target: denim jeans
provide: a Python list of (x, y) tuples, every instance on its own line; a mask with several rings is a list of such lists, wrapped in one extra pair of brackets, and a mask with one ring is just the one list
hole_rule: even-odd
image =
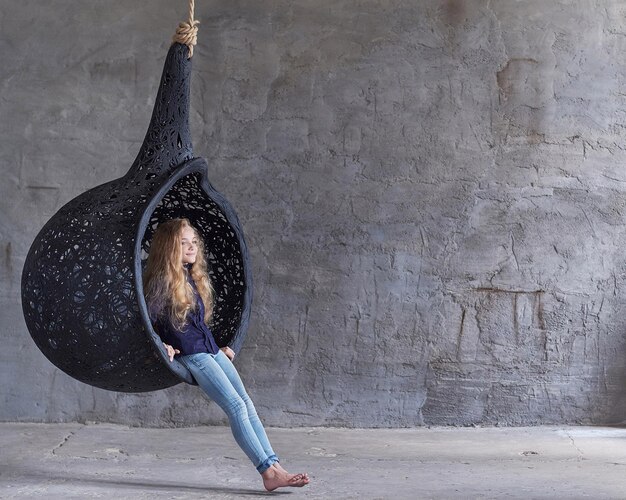
[(236, 369), (230, 359), (220, 350), (217, 354), (203, 353), (184, 355), (178, 358), (189, 370), (199, 385), (209, 397), (222, 408), (228, 417), (233, 435), (238, 444), (255, 466), (259, 473), (263, 473), (274, 463), (279, 461), (270, 444), (268, 438), (251, 400), (247, 393)]

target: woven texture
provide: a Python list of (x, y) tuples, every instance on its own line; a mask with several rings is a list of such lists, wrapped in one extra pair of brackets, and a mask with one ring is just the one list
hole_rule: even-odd
[(37, 236), (28, 254), (22, 276), (22, 304), (27, 326), (35, 342), (48, 359), (67, 374), (85, 383), (104, 389), (127, 392), (141, 392), (166, 388), (182, 381), (195, 383), (187, 369), (176, 361), (170, 363), (149, 321), (142, 286), (142, 270), (152, 235), (159, 222), (175, 217), (187, 217), (203, 236), (216, 296), (212, 328), (219, 346), (230, 345), (237, 353), (245, 336), (249, 320), (252, 289), (247, 250), (238, 218), (227, 200), (214, 189), (208, 181), (206, 160), (193, 157), (188, 121), (191, 62), (186, 45), (174, 43), (168, 53), (150, 125), (137, 159), (124, 177), (93, 188), (69, 202), (54, 215)]

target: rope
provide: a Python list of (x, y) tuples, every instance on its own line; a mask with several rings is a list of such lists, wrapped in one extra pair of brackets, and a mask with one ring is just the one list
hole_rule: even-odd
[(177, 42), (188, 46), (189, 50), (189, 58), (193, 57), (193, 47), (197, 42), (197, 33), (198, 29), (197, 26), (200, 22), (198, 20), (194, 20), (194, 0), (189, 0), (189, 20), (186, 22), (180, 22), (173, 39), (173, 43)]

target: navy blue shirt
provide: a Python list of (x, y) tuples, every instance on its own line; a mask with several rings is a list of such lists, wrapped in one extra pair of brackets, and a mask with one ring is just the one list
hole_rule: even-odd
[(182, 330), (177, 330), (172, 324), (166, 311), (164, 310), (158, 315), (151, 310), (150, 317), (156, 331), (164, 342), (179, 350), (181, 355), (201, 353), (206, 353), (217, 354), (219, 350), (210, 328), (204, 323), (205, 306), (198, 292), (194, 281), (189, 273), (187, 273), (187, 280), (191, 284), (197, 304), (196, 309), (189, 312), (186, 323)]

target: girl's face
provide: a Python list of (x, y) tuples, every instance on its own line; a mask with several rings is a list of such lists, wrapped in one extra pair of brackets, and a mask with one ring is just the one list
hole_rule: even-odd
[(194, 231), (191, 227), (187, 226), (182, 228), (181, 234), (182, 256), (182, 264), (191, 263), (191, 264), (195, 263), (197, 255), (198, 249), (198, 241)]

